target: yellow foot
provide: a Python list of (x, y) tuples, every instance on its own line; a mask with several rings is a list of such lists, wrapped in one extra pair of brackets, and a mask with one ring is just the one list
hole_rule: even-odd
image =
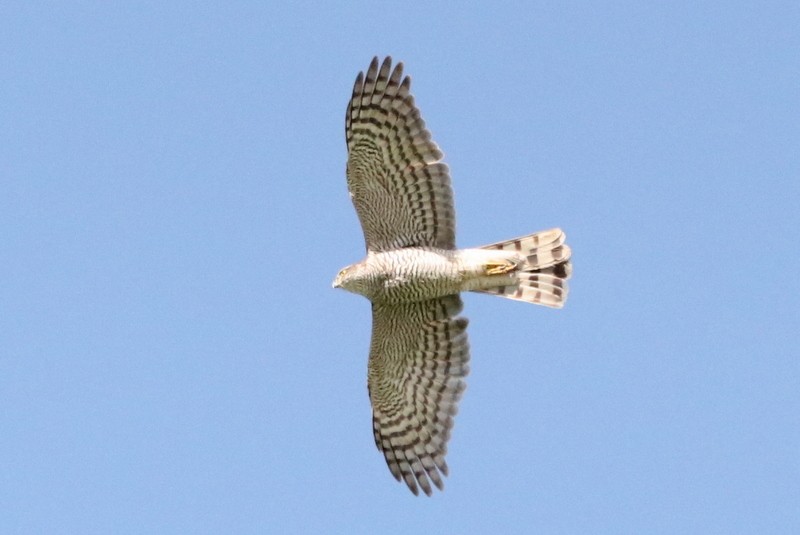
[(498, 261), (488, 262), (484, 264), (484, 268), (486, 275), (499, 275), (506, 274), (512, 271), (516, 268), (516, 263), (509, 260)]

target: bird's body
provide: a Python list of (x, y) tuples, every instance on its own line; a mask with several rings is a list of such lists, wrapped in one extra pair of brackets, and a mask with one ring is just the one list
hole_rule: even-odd
[(506, 287), (517, 286), (518, 273), (533, 269), (526, 256), (519, 252), (477, 248), (461, 249), (443, 249), (427, 247), (413, 247), (393, 251), (369, 253), (362, 262), (346, 267), (341, 277), (343, 282), (334, 281), (334, 286), (362, 295), (374, 303), (388, 302), (397, 303), (423, 301), (467, 291), (483, 291)]
[(449, 473), (444, 457), (459, 399), (465, 388), (464, 378), (468, 374), (469, 346), (466, 333), (467, 319), (458, 315), (462, 308), (461, 291), (477, 291), (556, 308), (563, 307), (567, 293), (571, 252), (560, 229), (553, 229), (477, 248), (457, 249), (455, 242), (455, 213), (448, 166), (441, 162), (442, 154), (432, 139), (409, 91), (411, 78), (402, 76), (402, 62), (392, 69), (389, 57), (381, 65), (375, 57), (366, 74), (358, 75), (346, 115), (346, 135), (348, 150), (347, 175), (348, 189), (362, 225), (367, 248), (367, 258), (340, 271), (333, 285), (364, 296), (372, 302), (373, 322), (368, 371), (368, 385), (373, 414), (373, 430), (376, 446), (382, 451), (392, 474), (417, 494), (420, 488), (430, 496), (433, 486), (443, 489), (442, 475)]

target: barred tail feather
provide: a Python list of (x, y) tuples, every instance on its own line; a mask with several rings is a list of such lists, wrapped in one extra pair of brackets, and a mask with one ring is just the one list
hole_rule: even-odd
[(527, 257), (527, 263), (526, 270), (532, 270), (541, 269), (567, 262), (571, 254), (571, 250), (565, 243), (566, 236), (561, 229), (556, 228), (525, 236), (480, 247), (484, 249), (492, 249), (518, 252)]
[(517, 270), (511, 274), (514, 284), (491, 288), (479, 291), (512, 299), (557, 308), (563, 307), (568, 293), (567, 279), (571, 276), (572, 268), (570, 261), (571, 249), (565, 243), (566, 236), (561, 229), (556, 228), (526, 236), (488, 245), (481, 248), (518, 252), (525, 257), (525, 263), (520, 265)]
[(477, 291), (511, 299), (556, 308), (563, 308), (567, 297), (568, 291), (565, 279), (549, 274), (519, 272), (516, 276), (516, 284)]

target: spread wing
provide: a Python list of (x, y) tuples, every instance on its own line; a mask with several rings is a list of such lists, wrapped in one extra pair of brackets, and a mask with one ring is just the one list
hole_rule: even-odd
[(432, 493), (431, 483), (441, 490), (443, 485), (441, 476), (448, 473), (445, 455), (458, 401), (465, 388), (464, 378), (468, 374), (469, 346), (466, 331), (468, 320), (457, 315), (463, 307), (458, 294), (422, 302), (386, 305), (373, 305), (373, 328), (369, 362), (368, 384), (373, 413), (373, 428), (376, 445), (383, 453), (391, 472), (399, 482), (402, 478), (414, 494), (418, 494), (420, 486), (428, 496)]
[(448, 167), (440, 161), (443, 155), (431, 137), (410, 92), (410, 77), (403, 77), (403, 65), (399, 62), (392, 71), (390, 56), (380, 65), (374, 57), (366, 74), (359, 73), (346, 114), (346, 138), (348, 150), (347, 175), (348, 188), (362, 226), (368, 251), (383, 251), (412, 246), (430, 246), (448, 249), (455, 249), (455, 214)]

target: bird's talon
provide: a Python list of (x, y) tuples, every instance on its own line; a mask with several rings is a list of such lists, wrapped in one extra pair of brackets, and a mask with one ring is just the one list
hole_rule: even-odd
[(515, 262), (507, 261), (503, 261), (499, 262), (491, 262), (484, 265), (486, 275), (499, 275), (506, 274), (512, 271), (516, 266)]

